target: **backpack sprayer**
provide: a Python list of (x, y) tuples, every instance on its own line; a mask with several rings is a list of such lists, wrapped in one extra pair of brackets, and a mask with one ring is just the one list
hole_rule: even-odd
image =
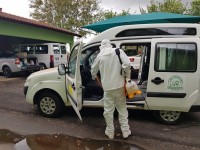
[(136, 83), (136, 82), (133, 81), (133, 80), (126, 78), (126, 79), (125, 83), (126, 81), (125, 85), (126, 95), (128, 98), (134, 98), (135, 95), (141, 95), (142, 93), (139, 89)]
[[(128, 78), (125, 79), (125, 84), (124, 89), (125, 87), (125, 92), (126, 96), (130, 99), (130, 98), (134, 98), (134, 96), (138, 94), (139, 95), (143, 94), (142, 93), (139, 89), (136, 83), (137, 82), (135, 82), (132, 80)], [(120, 52), (118, 48), (115, 50), (115, 51), (119, 59), (121, 65), (122, 65), (122, 61), (120, 57)], [(122, 75), (122, 68), (120, 74)]]

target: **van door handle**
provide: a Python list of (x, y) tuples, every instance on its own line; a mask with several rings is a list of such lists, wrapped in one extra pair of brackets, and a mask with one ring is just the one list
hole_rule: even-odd
[(60, 56), (63, 57), (63, 55)]
[(73, 82), (72, 85), (71, 85), (73, 89), (74, 91), (75, 89), (75, 84)]
[(154, 83), (157, 85), (158, 85), (164, 82), (164, 80), (159, 77), (156, 77), (150, 81)]

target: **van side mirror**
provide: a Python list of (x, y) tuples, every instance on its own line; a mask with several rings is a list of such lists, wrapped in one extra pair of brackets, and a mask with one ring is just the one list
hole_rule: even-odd
[(66, 73), (66, 68), (64, 64), (59, 64), (58, 67), (58, 71), (59, 75), (65, 75)]

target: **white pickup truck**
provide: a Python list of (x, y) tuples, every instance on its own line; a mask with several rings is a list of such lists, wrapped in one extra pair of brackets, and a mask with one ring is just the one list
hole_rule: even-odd
[(14, 73), (23, 72), (33, 72), (41, 70), (41, 64), (40, 66), (37, 62), (37, 58), (35, 57), (30, 57), (32, 58), (21, 56), (23, 55), (18, 55), (18, 56), (13, 52), (6, 51), (2, 51), (1, 53), (0, 51), (0, 72), (3, 72), (4, 76), (7, 77), (11, 77)]

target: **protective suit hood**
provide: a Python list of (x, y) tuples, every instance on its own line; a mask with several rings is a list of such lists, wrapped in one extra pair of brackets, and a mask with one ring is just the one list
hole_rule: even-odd
[(108, 55), (112, 53), (115, 49), (111, 47), (113, 47), (110, 42), (110, 40), (106, 39), (105, 39), (101, 42), (101, 46), (100, 47), (99, 46), (100, 50), (99, 56)]

